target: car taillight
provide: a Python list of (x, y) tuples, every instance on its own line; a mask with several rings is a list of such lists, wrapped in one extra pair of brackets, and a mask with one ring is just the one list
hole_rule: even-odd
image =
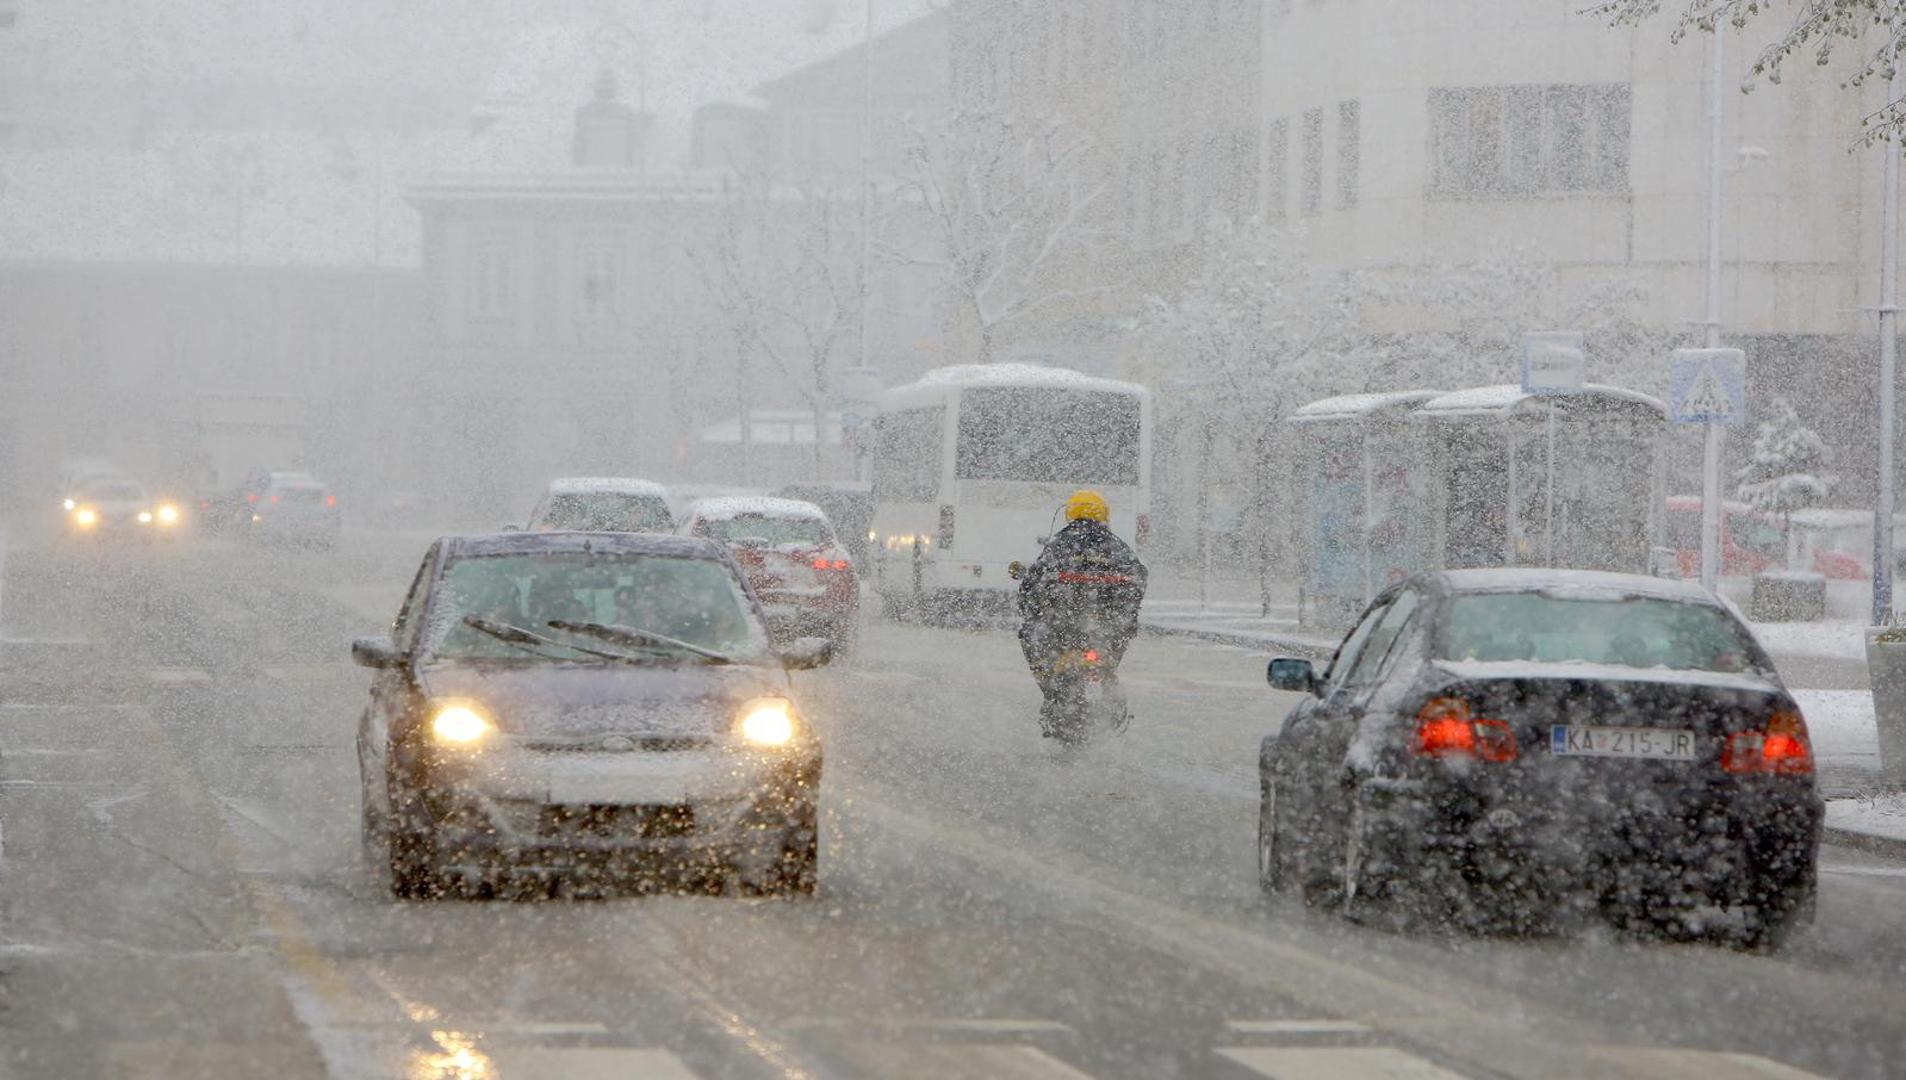
[(1086, 664), (1097, 664), (1100, 660), (1100, 653), (1096, 650), (1088, 649), (1083, 652), (1083, 659)]
[(1734, 733), (1728, 736), (1721, 758), (1722, 768), (1729, 773), (1796, 776), (1813, 774), (1814, 766), (1809, 737), (1804, 720), (1799, 713), (1776, 713), (1763, 730)]
[(326, 495), (326, 506), (330, 508), (335, 508), (337, 505), (337, 500), (335, 495)]
[(1499, 763), (1517, 760), (1519, 752), (1513, 729), (1504, 721), (1474, 716), (1469, 703), (1459, 698), (1441, 697), (1430, 700), (1419, 710), (1413, 748), (1419, 756), (1442, 758), (1461, 757)]
[(847, 570), (850, 566), (849, 560), (837, 559), (830, 560), (823, 557), (817, 557), (811, 564), (813, 569), (818, 571), (835, 570)]
[(260, 498), (257, 493), (248, 493), (246, 497), (247, 503), (256, 504)]
[(949, 550), (954, 540), (954, 507), (950, 505), (941, 505), (939, 515), (938, 544), (942, 550)]
[(274, 505), (279, 502), (279, 497), (276, 493), (269, 496), (269, 502)]

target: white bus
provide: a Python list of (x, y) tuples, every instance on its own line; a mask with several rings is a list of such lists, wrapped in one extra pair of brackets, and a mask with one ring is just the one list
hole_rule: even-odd
[(1007, 572), (1010, 562), (1036, 559), (1044, 540), (1063, 524), (1060, 512), (1068, 495), (1080, 488), (1098, 489), (1112, 505), (1111, 528), (1131, 542), (1149, 531), (1152, 420), (1150, 393), (1139, 385), (1086, 376), (1071, 370), (1024, 364), (958, 365), (930, 372), (918, 382), (888, 390), (882, 397), (872, 445), (873, 517), (869, 537), (875, 587), (891, 612), (958, 603), (1001, 607), (1017, 587)]

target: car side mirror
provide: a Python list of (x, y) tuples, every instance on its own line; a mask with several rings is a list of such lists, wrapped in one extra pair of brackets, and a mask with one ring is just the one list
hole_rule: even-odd
[(1267, 680), (1274, 689), (1295, 692), (1316, 694), (1318, 686), (1315, 670), (1311, 661), (1299, 658), (1278, 657), (1270, 660), (1267, 671)]
[(1007, 569), (1007, 574), (1010, 579), (1015, 580), (1020, 580), (1025, 568), (1022, 562), (1016, 560), (1009, 563)]
[(802, 637), (793, 641), (779, 653), (783, 667), (790, 671), (815, 669), (828, 665), (833, 658), (833, 644), (829, 639), (820, 637)]
[(404, 655), (387, 635), (379, 635), (354, 639), (351, 648), (352, 661), (363, 667), (382, 669), (397, 667), (404, 662)]

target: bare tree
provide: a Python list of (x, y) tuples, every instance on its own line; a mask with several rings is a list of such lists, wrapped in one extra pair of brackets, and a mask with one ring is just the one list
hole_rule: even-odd
[(1007, 329), (1045, 308), (1105, 292), (1107, 286), (1073, 278), (1087, 273), (1093, 248), (1103, 238), (1090, 224), (1089, 213), (1103, 188), (1085, 186), (1083, 164), (1094, 148), (1092, 140), (1051, 118), (1012, 116), (989, 105), (957, 112), (934, 136), (916, 133), (901, 180), (902, 191), (925, 212), (938, 252), (928, 257), (881, 244), (882, 256), (895, 262), (939, 267), (945, 291), (958, 319), (976, 336), (976, 360), (990, 363)]
[(827, 417), (834, 396), (834, 371), (842, 362), (858, 328), (861, 262), (858, 257), (857, 205), (826, 190), (807, 186), (779, 188), (756, 182), (732, 187), (714, 240), (701, 254), (702, 271), (737, 349), (744, 460), (751, 451), (751, 417), (755, 386), (752, 358), (762, 355), (801, 398), (814, 415), (814, 464), (817, 476), (824, 472)]
[[(1779, 85), (1787, 62), (1805, 54), (1818, 66), (1829, 65), (1838, 49), (1851, 43), (1860, 50), (1855, 71), (1842, 85), (1859, 88), (1874, 79), (1888, 80), (1906, 45), (1906, 6), (1898, 0), (1797, 0), (1778, 6), (1770, 0), (1673, 0), (1680, 9), (1672, 36), (1678, 42), (1691, 31), (1712, 32), (1723, 23), (1740, 29), (1779, 6), (1792, 10), (1791, 21), (1779, 37), (1756, 56), (1744, 89), (1749, 89), (1760, 79)], [(1889, 99), (1883, 107), (1862, 117), (1862, 145), (1894, 139), (1906, 125), (1906, 102)], [(1638, 23), (1659, 13), (1665, 0), (1604, 0), (1588, 9), (1619, 23)]]

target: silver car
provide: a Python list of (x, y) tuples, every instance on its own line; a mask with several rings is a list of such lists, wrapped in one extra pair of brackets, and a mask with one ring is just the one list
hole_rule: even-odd
[(354, 659), (377, 671), (358, 733), (365, 842), (400, 897), (582, 882), (586, 889), (680, 877), (755, 893), (811, 893), (816, 885), (820, 742), (795, 702), (788, 670), (816, 667), (829, 659), (825, 642), (803, 641), (772, 652), (759, 606), (724, 548), (711, 542), (655, 535), (555, 532), (443, 538), (430, 548), (388, 636), (355, 641)]

